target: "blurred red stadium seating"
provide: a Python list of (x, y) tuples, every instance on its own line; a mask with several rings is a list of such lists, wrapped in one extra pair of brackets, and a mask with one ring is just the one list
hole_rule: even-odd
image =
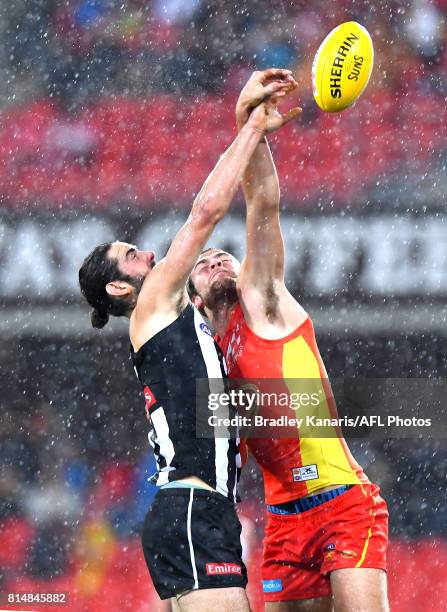
[[(4, 205), (12, 207), (39, 203), (43, 206), (105, 206), (131, 202), (145, 207), (164, 202), (188, 205), (220, 155), (234, 136), (234, 99), (204, 96), (182, 100), (163, 94), (146, 101), (130, 98), (105, 99), (92, 104), (75, 117), (64, 116), (58, 108), (45, 99), (4, 113), (1, 119), (4, 127), (0, 139), (1, 172), (0, 183)], [(345, 113), (334, 115), (319, 113), (312, 119), (287, 127), (280, 136), (272, 138), (284, 199), (304, 204), (313, 203), (320, 196), (329, 197), (340, 205), (348, 199), (362, 200), (370, 186), (399, 170), (410, 174), (415, 164), (427, 162), (445, 149), (447, 125), (442, 121), (445, 111), (444, 100), (434, 95), (417, 94), (403, 97), (385, 90), (375, 90), (359, 104)], [(70, 150), (70, 141), (58, 147), (51, 141), (51, 130), (58, 125), (84, 130), (87, 143), (86, 151)]]

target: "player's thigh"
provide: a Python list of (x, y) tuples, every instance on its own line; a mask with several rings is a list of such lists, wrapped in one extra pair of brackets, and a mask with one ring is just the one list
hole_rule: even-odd
[(318, 597), (316, 598), (283, 602), (266, 602), (265, 607), (265, 612), (332, 612), (332, 597)]
[(180, 608), (176, 598), (174, 597), (169, 600), (170, 604), (170, 609), (169, 607), (170, 612), (180, 612)]
[(197, 590), (188, 592), (177, 599), (178, 604), (181, 612), (208, 612), (214, 609), (219, 612), (250, 612), (250, 606), (246, 594), (245, 589), (238, 587), (229, 587), (227, 588), (221, 588)]
[(389, 607), (387, 593), (387, 585), (386, 572), (380, 569), (364, 568), (346, 568), (332, 571), (330, 575), (331, 587), (334, 600), (334, 612), (389, 612)]

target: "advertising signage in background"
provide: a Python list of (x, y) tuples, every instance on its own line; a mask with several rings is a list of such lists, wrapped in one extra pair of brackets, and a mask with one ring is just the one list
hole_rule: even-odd
[[(422, 216), (388, 214), (346, 217), (342, 215), (305, 216), (283, 212), (281, 220), (286, 247), (286, 281), (301, 298), (334, 302), (342, 297), (387, 298), (419, 297), (425, 301), (447, 296), (447, 215), (429, 214)], [(25, 299), (45, 303), (54, 301), (79, 302), (77, 273), (85, 254), (98, 243), (116, 239), (128, 240), (143, 248), (150, 246), (160, 259), (167, 250), (170, 240), (184, 221), (183, 214), (145, 214), (138, 218), (129, 214), (122, 216), (17, 216), (6, 215), (0, 218), (0, 298), (8, 302), (21, 302)], [(240, 260), (244, 254), (245, 235), (244, 216), (233, 212), (220, 224), (213, 237), (212, 245), (231, 251)]]

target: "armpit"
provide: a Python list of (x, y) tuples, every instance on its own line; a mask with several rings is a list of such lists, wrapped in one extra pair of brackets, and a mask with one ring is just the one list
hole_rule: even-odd
[(274, 323), (276, 321), (278, 314), (278, 309), (279, 297), (274, 287), (273, 282), (266, 288), (265, 299), (265, 314), (270, 323)]

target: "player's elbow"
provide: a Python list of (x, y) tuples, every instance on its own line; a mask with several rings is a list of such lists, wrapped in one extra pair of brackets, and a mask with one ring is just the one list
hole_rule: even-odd
[(198, 224), (204, 227), (214, 227), (224, 216), (227, 207), (220, 206), (218, 201), (213, 198), (209, 198), (204, 201), (200, 203), (202, 204), (198, 208), (195, 215), (196, 221)]
[(277, 213), (279, 209), (280, 201), (280, 197), (270, 197), (265, 194), (258, 194), (252, 198), (250, 202), (248, 202), (249, 206), (256, 208), (257, 211), (261, 211), (267, 214), (273, 213)]

